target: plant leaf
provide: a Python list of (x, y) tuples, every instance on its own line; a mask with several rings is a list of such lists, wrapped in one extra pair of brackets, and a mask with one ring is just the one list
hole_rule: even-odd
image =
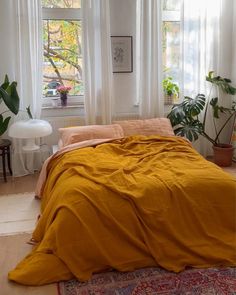
[(216, 98), (212, 98), (210, 101), (210, 105), (213, 107), (217, 105), (218, 103), (218, 97), (214, 97)]
[(34, 119), (33, 118), (30, 108), (30, 104), (27, 108), (26, 106), (26, 110), (28, 115), (30, 119)]
[(0, 136), (7, 130), (9, 122), (11, 118), (10, 116), (4, 119), (1, 113), (0, 116)]
[(167, 116), (167, 118), (169, 118), (173, 127), (181, 123), (185, 116), (185, 113), (183, 109), (182, 102), (181, 104), (175, 105), (172, 107), (171, 111)]
[(9, 82), (8, 76), (6, 75), (5, 74), (5, 78), (3, 83), (0, 87), (4, 89), (5, 91), (7, 89), (10, 83)]
[(7, 73), (5, 76), (4, 83), (8, 83), (9, 85), (9, 79)]
[(207, 78), (212, 79), (214, 71), (209, 71), (208, 76), (206, 76), (206, 80)]
[(236, 88), (231, 85), (231, 80), (227, 78), (222, 78), (221, 76), (213, 77), (213, 74), (211, 75), (208, 74), (208, 76), (206, 76), (206, 81), (207, 81), (213, 84), (218, 86), (223, 92), (231, 95), (235, 95), (236, 93)]
[(17, 84), (16, 82), (12, 82), (6, 89), (0, 87), (0, 95), (2, 98), (4, 102), (8, 108), (12, 113), (17, 114), (19, 110), (19, 97), (16, 88)]
[(192, 118), (200, 114), (203, 109), (204, 109), (206, 101), (205, 95), (203, 94), (199, 94), (194, 98), (190, 98), (192, 97), (185, 96), (183, 102), (183, 108), (185, 113), (186, 113)]
[(181, 126), (176, 129), (175, 130), (175, 134), (180, 136), (188, 138), (191, 142), (197, 140), (199, 136), (199, 134), (202, 134), (203, 132), (203, 127), (202, 123), (197, 120), (195, 120), (191, 122), (185, 121), (183, 122), (182, 126)]

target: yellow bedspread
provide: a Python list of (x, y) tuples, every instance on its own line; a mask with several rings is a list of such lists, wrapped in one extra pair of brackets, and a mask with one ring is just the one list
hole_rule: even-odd
[(88, 280), (92, 273), (112, 268), (122, 271), (128, 271), (141, 267), (158, 265), (171, 271), (178, 272), (189, 266), (197, 267), (228, 266), (236, 265), (236, 180), (215, 165), (202, 158), (185, 139), (175, 137), (143, 136), (134, 136), (92, 147), (88, 147), (68, 152), (51, 161), (48, 167), (48, 178), (44, 189), (42, 203), (42, 215), (32, 237), (39, 242), (32, 252), (9, 273), (9, 279), (27, 285), (39, 285), (77, 277), (81, 280)]

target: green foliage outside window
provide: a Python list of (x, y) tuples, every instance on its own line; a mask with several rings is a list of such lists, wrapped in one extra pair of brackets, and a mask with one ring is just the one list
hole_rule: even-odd
[[(82, 52), (81, 47), (82, 23), (78, 20), (62, 20), (64, 19), (56, 20), (51, 19), (43, 21), (43, 52), (44, 56), (43, 79), (44, 84), (43, 91), (44, 96), (54, 96), (58, 95), (56, 88), (60, 85), (71, 87), (70, 95), (78, 95), (83, 94), (82, 69)], [(80, 8), (80, 0), (42, 0), (42, 6), (48, 8), (61, 8), (59, 9), (68, 8)]]

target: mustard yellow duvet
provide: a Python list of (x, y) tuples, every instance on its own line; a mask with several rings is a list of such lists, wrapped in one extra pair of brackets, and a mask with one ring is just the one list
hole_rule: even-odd
[(236, 180), (216, 166), (203, 158), (183, 139), (175, 137), (143, 136), (134, 136), (95, 146), (73, 150), (51, 160), (47, 168), (48, 176), (43, 192), (42, 205), (42, 215), (32, 236), (38, 243), (31, 253), (9, 273), (9, 279), (27, 285), (39, 285), (77, 277), (80, 281), (89, 279), (92, 273), (110, 269), (116, 269), (122, 271), (130, 271), (136, 268), (156, 265), (177, 273), (187, 266), (197, 267), (236, 266)]

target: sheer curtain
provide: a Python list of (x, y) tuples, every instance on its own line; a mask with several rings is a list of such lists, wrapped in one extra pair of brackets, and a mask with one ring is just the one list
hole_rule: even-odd
[(42, 49), (42, 15), (41, 0), (15, 0), (16, 18), (16, 37), (16, 76), (21, 99), (21, 108), (24, 109), (29, 105), (31, 106), (31, 110), (36, 118), (40, 118), (41, 113), (42, 97), (42, 62), (43, 58)]
[(85, 108), (86, 124), (92, 124), (99, 123), (106, 124), (111, 122), (113, 110), (113, 85), (112, 62), (111, 50), (110, 29), (110, 19), (109, 0), (82, 0), (83, 22), (83, 57), (84, 65), (83, 69), (85, 90), (84, 99), (85, 97)]
[[(14, 66), (15, 78), (18, 83), (17, 87), (20, 98), (20, 108), (21, 110), (15, 120), (23, 119), (27, 119), (28, 117), (25, 111), (26, 107), (30, 105), (34, 118), (40, 118), (42, 97), (42, 60), (43, 56), (42, 51), (42, 33), (41, 0), (12, 0), (14, 9), (10, 12), (15, 22), (11, 23), (14, 27), (14, 38), (15, 42), (14, 47), (15, 49), (14, 54), (15, 68)], [(23, 153), (22, 148), (23, 140), (15, 139), (13, 141), (13, 172), (14, 176), (20, 176), (32, 173), (36, 170), (40, 169), (43, 160), (48, 156), (49, 152), (46, 152), (43, 158), (43, 151)]]
[[(232, 51), (231, 53), (232, 43), (231, 28), (233, 21), (232, 15), (233, 1), (229, 0), (201, 0), (195, 1), (183, 0), (183, 12), (182, 16), (183, 32), (183, 54), (182, 58), (183, 74), (183, 83), (184, 95), (189, 95), (193, 97), (199, 93), (209, 94), (209, 85), (206, 83), (205, 78), (209, 71), (213, 70), (216, 74), (230, 78), (231, 74), (231, 63)], [(205, 139), (202, 138), (194, 145), (204, 156), (212, 153), (210, 144)], [(207, 125), (207, 132), (214, 131), (212, 119), (208, 118)]]
[(161, 4), (162, 1), (150, 0), (137, 0), (137, 40), (136, 44), (137, 48), (137, 95), (140, 107), (140, 115), (142, 118), (159, 117), (164, 116), (164, 104), (162, 90), (162, 39), (161, 28), (162, 18), (161, 13), (162, 9)]

